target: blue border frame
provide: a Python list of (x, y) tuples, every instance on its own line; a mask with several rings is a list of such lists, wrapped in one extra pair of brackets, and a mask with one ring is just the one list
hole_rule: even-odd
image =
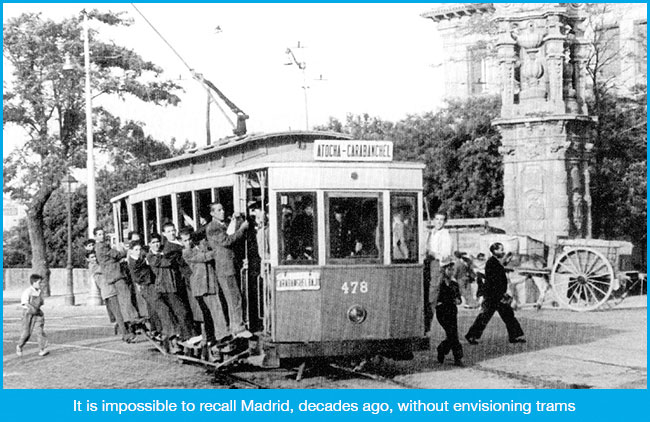
[[(647, 417), (647, 404), (650, 400), (647, 390), (484, 390), (255, 390), (28, 390), (3, 390), (0, 394), (0, 408), (5, 421), (32, 420), (84, 420), (91, 417), (96, 421), (111, 420), (142, 420), (152, 418), (158, 421), (177, 420), (181, 412), (166, 412), (130, 413), (124, 414), (92, 412), (74, 412), (74, 400), (79, 400), (84, 407), (87, 401), (95, 402), (108, 401), (129, 403), (158, 401), (182, 402), (223, 402), (231, 399), (280, 402), (290, 401), (295, 409), (293, 413), (273, 412), (278, 414), (273, 416), (291, 420), (307, 418), (328, 419), (334, 417), (352, 420), (382, 420), (396, 418), (414, 420), (450, 419), (465, 420), (476, 418), (491, 420), (514, 420), (522, 417), (520, 413), (492, 412), (461, 413), (455, 412), (397, 412), (397, 403), (418, 400), (426, 402), (484, 402), (529, 402), (575, 403), (575, 411), (546, 413), (534, 412), (525, 416), (528, 420), (585, 421), (640, 420)], [(298, 412), (298, 405), (304, 401), (325, 403), (352, 402), (361, 404), (358, 412)], [(374, 414), (360, 410), (363, 402), (387, 403), (394, 409), (393, 413)], [(238, 412), (227, 415), (235, 417), (240, 421), (256, 420), (261, 417), (271, 417), (263, 412)], [(193, 412), (189, 416), (194, 420), (212, 419), (220, 417), (209, 412)], [(4, 3), (25, 3), (9, 1)]]

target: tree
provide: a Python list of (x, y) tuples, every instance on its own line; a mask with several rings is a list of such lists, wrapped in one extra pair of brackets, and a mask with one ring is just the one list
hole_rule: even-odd
[[(107, 166), (99, 170), (97, 179), (98, 185), (97, 189), (99, 224), (110, 232), (113, 224), (110, 198), (129, 190), (137, 186), (162, 176), (164, 171), (151, 167), (149, 163), (178, 155), (195, 146), (187, 142), (183, 146), (168, 145), (145, 134), (141, 124), (130, 121), (124, 124), (119, 134), (106, 151), (108, 160)], [(47, 261), (49, 268), (65, 267), (67, 260), (67, 196), (60, 187), (53, 193), (44, 210), (44, 237), (46, 241)], [(85, 254), (83, 248), (88, 226), (87, 195), (85, 185), (71, 196), (72, 208), (73, 267), (85, 267)], [(27, 266), (31, 257), (29, 249), (29, 240), (26, 220), (22, 220), (17, 226), (4, 234), (4, 267), (22, 267)]]
[(9, 230), (3, 232), (3, 267), (16, 267), (18, 268), (27, 267), (31, 259), (31, 254), (29, 240), (29, 236), (24, 218), (18, 224)]
[(366, 114), (359, 116), (348, 115), (344, 124), (334, 118), (318, 129), (335, 131), (348, 134), (357, 139), (375, 140), (384, 139), (393, 140), (396, 159), (425, 162), (426, 166), (424, 172), (424, 194), (430, 210), (445, 209), (450, 217), (461, 218), (496, 216), (502, 215), (503, 192), (502, 175), (502, 159), (498, 149), (500, 145), (500, 134), (491, 125), (491, 121), (496, 117), (500, 108), (499, 98), (485, 96), (461, 100), (448, 100), (446, 107), (435, 113), (408, 116), (396, 123), (388, 122)]
[[(631, 240), (637, 248), (645, 252), (647, 225), (647, 131), (646, 87), (638, 87), (638, 93), (631, 97), (623, 97), (610, 92), (602, 92), (596, 105), (596, 99), (592, 98), (592, 107), (599, 110), (599, 122), (592, 130), (594, 146), (591, 170), (592, 219), (593, 235), (600, 238)], [(645, 253), (637, 254), (638, 264), (645, 264)]]
[[(605, 4), (587, 4), (586, 37), (590, 47), (587, 62), (590, 96), (589, 101), (590, 113), (599, 118), (591, 130), (591, 139), (594, 145), (591, 167), (592, 229), (594, 237), (630, 240), (645, 251), (647, 220), (646, 202), (647, 106), (647, 89), (645, 85), (632, 86), (627, 92), (620, 75), (629, 70), (625, 66), (635, 66), (639, 59), (646, 60), (647, 41), (644, 35), (632, 39), (639, 47), (637, 51), (621, 48), (619, 28), (610, 22), (619, 22), (626, 11), (625, 6)], [(641, 52), (645, 56), (636, 57)]]
[[(83, 70), (77, 69), (64, 77), (63, 68), (65, 57), (81, 57), (83, 50), (81, 16), (75, 16), (59, 22), (44, 19), (38, 14), (29, 13), (9, 20), (3, 26), (3, 52), (12, 69), (12, 80), (4, 81), (3, 116), (3, 127), (8, 124), (16, 125), (25, 130), (26, 140), (24, 145), (10, 154), (3, 162), (4, 191), (27, 206), (27, 222), (31, 247), (32, 269), (45, 277), (48, 292), (49, 270), (44, 232), (44, 211), (46, 205), (58, 187), (61, 179), (72, 167), (82, 167), (85, 150), (84, 130), (85, 126), (83, 86)], [(176, 105), (180, 100), (174, 92), (181, 88), (172, 82), (159, 79), (162, 69), (127, 48), (99, 40), (96, 31), (90, 30), (92, 90), (97, 95), (101, 93), (163, 105)], [(95, 106), (93, 128), (96, 146), (107, 145), (120, 130), (120, 122), (106, 109)], [(90, 11), (88, 17), (109, 26), (128, 26), (132, 22), (119, 14)]]

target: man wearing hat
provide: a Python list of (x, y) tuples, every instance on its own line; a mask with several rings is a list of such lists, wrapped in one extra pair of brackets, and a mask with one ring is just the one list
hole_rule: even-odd
[(435, 311), (436, 318), (445, 332), (446, 338), (437, 346), (437, 359), (440, 364), (444, 363), (445, 356), (451, 351), (454, 357), (454, 364), (457, 366), (464, 366), (462, 362), (463, 353), (463, 349), (458, 337), (457, 320), (457, 305), (461, 303), (461, 297), (458, 283), (453, 277), (455, 270), (453, 261), (448, 257), (440, 261), (441, 278)]
[(485, 264), (485, 273), (484, 300), (481, 306), (481, 311), (467, 333), (465, 337), (470, 344), (478, 344), (478, 340), (482, 334), (495, 312), (498, 312), (501, 318), (505, 323), (509, 338), (510, 343), (525, 343), (524, 333), (517, 319), (511, 306), (511, 299), (507, 292), (508, 282), (505, 268), (502, 261), (506, 256), (503, 244), (497, 242), (490, 246), (490, 251), (492, 255)]

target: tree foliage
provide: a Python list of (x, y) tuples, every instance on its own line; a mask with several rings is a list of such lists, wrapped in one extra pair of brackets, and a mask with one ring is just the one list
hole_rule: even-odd
[(496, 117), (500, 106), (498, 97), (477, 97), (466, 100), (449, 100), (446, 107), (437, 112), (409, 116), (395, 123), (390, 122), (365, 114), (360, 116), (348, 115), (345, 124), (332, 117), (321, 129), (346, 133), (357, 139), (377, 140), (385, 139), (394, 141), (396, 159), (425, 162), (426, 166), (424, 172), (424, 194), (431, 212), (441, 209), (446, 210), (450, 217), (460, 218), (498, 216), (502, 214), (503, 193), (502, 176), (502, 160), (498, 150), (501, 135), (491, 126), (491, 120)]
[[(113, 220), (110, 199), (141, 184), (163, 176), (163, 171), (150, 166), (149, 163), (178, 155), (195, 146), (187, 142), (179, 147), (168, 145), (145, 134), (141, 125), (130, 120), (123, 125), (111, 148), (106, 151), (108, 162), (106, 167), (99, 170), (97, 178), (98, 225), (112, 231)], [(67, 196), (60, 187), (53, 193), (44, 210), (44, 235), (47, 247), (47, 262), (49, 267), (58, 268), (65, 267), (67, 262)], [(72, 210), (73, 267), (85, 267), (83, 243), (87, 236), (88, 220), (86, 187), (82, 186), (71, 196)], [(26, 220), (22, 220), (17, 226), (4, 233), (4, 267), (27, 267), (31, 258)]]
[(646, 86), (638, 87), (638, 94), (632, 97), (623, 97), (605, 92), (601, 93), (598, 104), (593, 104), (591, 109), (597, 109), (599, 120), (593, 131), (594, 153), (591, 169), (591, 182), (593, 233), (595, 237), (632, 240), (638, 247), (646, 244), (647, 218), (647, 129)]
[[(59, 186), (61, 178), (73, 167), (82, 167), (85, 155), (84, 70), (78, 67), (65, 74), (64, 65), (66, 56), (78, 60), (83, 55), (82, 16), (76, 16), (57, 22), (42, 18), (39, 14), (27, 13), (8, 20), (3, 27), (3, 53), (11, 68), (11, 79), (3, 82), (3, 126), (10, 124), (25, 129), (25, 143), (3, 160), (4, 191), (27, 206), (27, 218), (31, 249), (33, 270), (49, 278), (44, 230), (44, 213), (46, 204)], [(162, 105), (176, 105), (180, 100), (174, 92), (181, 88), (174, 83), (160, 78), (161, 69), (128, 48), (100, 40), (96, 31), (90, 29), (91, 71), (92, 91), (94, 95), (107, 94), (133, 98)], [(93, 127), (95, 142), (99, 148), (110, 146), (120, 131), (120, 121), (105, 108), (95, 107), (93, 111)], [(92, 19), (111, 26), (127, 26), (132, 23), (121, 14), (92, 12), (87, 15)]]

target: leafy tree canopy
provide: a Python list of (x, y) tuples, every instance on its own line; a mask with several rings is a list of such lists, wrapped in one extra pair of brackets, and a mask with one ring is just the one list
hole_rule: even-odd
[[(26, 13), (8, 20), (3, 26), (3, 53), (11, 68), (11, 79), (3, 82), (3, 129), (7, 124), (16, 125), (24, 130), (27, 141), (3, 160), (3, 190), (13, 198), (27, 205), (27, 218), (32, 254), (32, 269), (49, 278), (44, 231), (44, 209), (49, 200), (70, 168), (83, 167), (86, 153), (84, 99), (85, 71), (80, 67), (64, 70), (67, 57), (78, 63), (83, 55), (83, 16), (75, 16), (58, 22), (42, 18), (40, 14)], [(89, 35), (91, 66), (90, 75), (93, 96), (105, 94), (134, 99), (161, 105), (176, 105), (180, 100), (176, 93), (181, 89), (178, 85), (161, 77), (162, 69), (130, 49), (100, 39), (96, 30), (90, 28)], [(120, 120), (103, 107), (94, 107), (93, 112), (93, 128), (95, 145), (109, 150), (123, 130)], [(119, 13), (102, 13), (92, 11), (87, 14), (90, 20), (109, 26), (128, 26), (132, 21)]]
[[(163, 175), (163, 171), (151, 167), (149, 163), (178, 155), (195, 146), (187, 142), (179, 147), (168, 145), (145, 134), (140, 124), (130, 121), (125, 123), (108, 156), (109, 160), (106, 168), (100, 170), (97, 177), (98, 224), (110, 231), (113, 224), (110, 199), (142, 183), (146, 183)], [(65, 267), (67, 260), (67, 194), (58, 188), (53, 194), (44, 210), (44, 235), (47, 247), (47, 262), (50, 267), (59, 268)], [(73, 253), (73, 267), (85, 267), (85, 254), (83, 248), (83, 242), (87, 237), (88, 220), (86, 187), (82, 186), (71, 196)], [(22, 220), (19, 225), (4, 234), (5, 243), (3, 254), (5, 267), (28, 267), (31, 257), (26, 219)]]
[(441, 208), (446, 210), (450, 217), (460, 218), (498, 216), (502, 214), (503, 195), (501, 157), (499, 153), (500, 135), (491, 125), (491, 120), (497, 116), (500, 106), (498, 97), (478, 97), (465, 100), (448, 100), (446, 107), (435, 113), (426, 113), (422, 115), (410, 115), (394, 124), (366, 114), (358, 116), (348, 115), (345, 124), (332, 117), (321, 129), (346, 133), (357, 139), (379, 140), (385, 139), (394, 141), (396, 159), (425, 162), (426, 166), (424, 173), (424, 191), (431, 213)]

